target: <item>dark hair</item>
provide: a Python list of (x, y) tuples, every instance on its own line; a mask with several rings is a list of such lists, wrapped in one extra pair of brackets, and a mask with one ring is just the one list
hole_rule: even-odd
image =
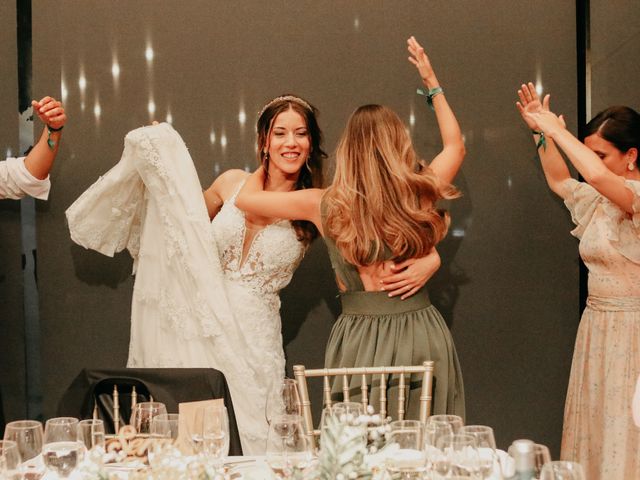
[[(294, 95), (286, 94), (275, 98), (268, 103), (259, 114), (257, 125), (257, 143), (258, 149), (257, 153), (258, 161), (264, 168), (268, 177), (269, 169), (269, 158), (265, 150), (274, 120), (278, 114), (291, 109), (298, 113), (304, 118), (310, 138), (311, 147), (309, 156), (307, 161), (300, 171), (295, 190), (310, 188), (321, 188), (323, 184), (323, 161), (327, 156), (321, 147), (322, 139), (322, 133), (317, 121), (318, 110), (304, 99)], [(296, 232), (298, 240), (308, 244), (318, 236), (318, 230), (312, 222), (296, 220), (291, 222)]]
[(609, 142), (622, 152), (627, 152), (631, 147), (640, 150), (640, 114), (631, 108), (626, 106), (612, 106), (597, 114), (586, 126), (585, 137), (596, 133)]

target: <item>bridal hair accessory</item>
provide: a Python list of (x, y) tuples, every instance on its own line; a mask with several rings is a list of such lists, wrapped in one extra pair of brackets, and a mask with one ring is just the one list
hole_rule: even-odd
[(427, 103), (432, 110), (434, 110), (433, 103), (433, 98), (439, 94), (440, 94), (444, 93), (442, 88), (440, 87), (436, 87), (426, 91), (421, 88), (418, 88), (416, 93), (419, 95), (425, 96), (426, 98)]
[(313, 111), (311, 105), (301, 98), (293, 95), (284, 95), (275, 98), (266, 104), (261, 110), (258, 115), (258, 119), (262, 116), (266, 109), (267, 109), (276, 103), (283, 102), (292, 102), (298, 104), (302, 106), (309, 111)]

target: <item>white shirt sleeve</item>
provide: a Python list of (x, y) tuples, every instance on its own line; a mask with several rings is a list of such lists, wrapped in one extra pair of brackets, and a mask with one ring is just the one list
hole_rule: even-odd
[(34, 177), (27, 169), (24, 163), (24, 157), (14, 158), (9, 157), (6, 161), (0, 161), (0, 199), (8, 198), (13, 199), (18, 199), (28, 195), (45, 201), (48, 197), (51, 185), (49, 176), (42, 180)]

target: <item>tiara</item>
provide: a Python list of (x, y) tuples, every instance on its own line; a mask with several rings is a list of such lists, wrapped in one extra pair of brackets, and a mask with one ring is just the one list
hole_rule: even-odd
[(293, 95), (283, 95), (273, 99), (265, 105), (260, 111), (258, 115), (258, 119), (262, 116), (266, 109), (267, 109), (276, 103), (281, 102), (286, 102), (288, 101), (293, 102), (302, 106), (310, 111), (314, 111), (311, 105), (301, 98)]

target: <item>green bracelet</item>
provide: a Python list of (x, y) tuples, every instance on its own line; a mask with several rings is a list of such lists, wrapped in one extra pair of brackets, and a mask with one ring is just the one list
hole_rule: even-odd
[(50, 127), (47, 123), (46, 126), (48, 132), (47, 143), (50, 150), (54, 150), (56, 145), (55, 141), (51, 139), (51, 134), (54, 133), (59, 132), (65, 127), (63, 126), (62, 126), (56, 129), (57, 128)]
[(417, 94), (427, 97), (426, 98), (427, 103), (432, 110), (434, 110), (433, 103), (433, 98), (437, 95), (445, 92), (443, 90), (441, 87), (436, 87), (431, 89), (426, 92), (423, 89), (419, 88), (417, 90)]
[(541, 146), (542, 148), (543, 146), (543, 151), (547, 152), (546, 151), (547, 144), (546, 139), (544, 132), (540, 131), (532, 130), (532, 134), (539, 135), (539, 139), (536, 145), (536, 149), (539, 150)]

